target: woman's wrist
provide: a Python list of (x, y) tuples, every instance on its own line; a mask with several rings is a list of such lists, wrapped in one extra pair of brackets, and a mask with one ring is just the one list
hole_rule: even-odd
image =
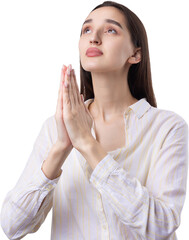
[(70, 152), (72, 148), (72, 146), (66, 147), (60, 142), (57, 141), (52, 147), (47, 158), (43, 163), (41, 168), (43, 172), (48, 179), (52, 180), (60, 176), (62, 172), (61, 168), (63, 164)]

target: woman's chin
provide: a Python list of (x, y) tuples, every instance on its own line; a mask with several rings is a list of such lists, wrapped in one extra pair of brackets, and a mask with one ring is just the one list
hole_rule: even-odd
[(97, 73), (98, 72), (105, 72), (108, 70), (106, 68), (101, 65), (102, 66), (97, 65), (99, 66), (95, 65), (87, 65), (89, 64), (82, 66), (85, 71)]

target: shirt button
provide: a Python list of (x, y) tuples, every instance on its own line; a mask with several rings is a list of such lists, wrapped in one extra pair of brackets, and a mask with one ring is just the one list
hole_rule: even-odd
[(100, 212), (104, 212), (102, 205), (100, 207), (99, 205), (99, 210)]
[(99, 193), (97, 197), (99, 199), (101, 199), (101, 195)]
[(51, 185), (50, 185), (46, 187), (46, 190), (49, 191), (54, 187)]
[(106, 230), (107, 228), (107, 226), (105, 225), (103, 225), (103, 229)]

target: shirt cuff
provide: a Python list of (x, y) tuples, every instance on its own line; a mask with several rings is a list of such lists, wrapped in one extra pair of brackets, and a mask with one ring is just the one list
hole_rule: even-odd
[(93, 183), (96, 188), (99, 184), (99, 186), (106, 182), (107, 182), (108, 178), (113, 171), (120, 167), (118, 163), (115, 161), (111, 155), (107, 154), (97, 165), (93, 171), (90, 178), (90, 182)]
[(43, 162), (40, 167), (40, 170), (39, 168), (35, 174), (34, 174), (32, 182), (32, 185), (43, 191), (50, 191), (55, 188), (59, 180), (61, 175), (55, 179), (51, 180), (46, 177), (41, 168), (42, 168), (42, 167)]

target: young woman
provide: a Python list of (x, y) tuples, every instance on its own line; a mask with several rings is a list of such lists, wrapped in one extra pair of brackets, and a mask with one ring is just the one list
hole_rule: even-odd
[(27, 164), (17, 184), (7, 195), (2, 208), (1, 217), (1, 223), (4, 230), (9, 239), (19, 239), (38, 230), (51, 208), (53, 209), (52, 228), (51, 240), (66, 239), (85, 239), (89, 240), (106, 239), (176, 239), (175, 232), (180, 223), (180, 217), (186, 194), (187, 166), (188, 126), (184, 119), (174, 112), (158, 109), (156, 103), (152, 85), (147, 38), (144, 26), (135, 14), (123, 5), (113, 2), (107, 1), (92, 10), (83, 24), (79, 44), (80, 59), (81, 87), (79, 92), (75, 75), (71, 65), (63, 67), (57, 104), (56, 113), (45, 121), (37, 138)]

